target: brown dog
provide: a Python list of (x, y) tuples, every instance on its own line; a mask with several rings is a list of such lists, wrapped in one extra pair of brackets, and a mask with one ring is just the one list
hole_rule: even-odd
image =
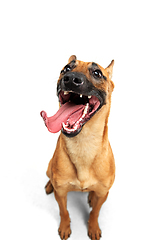
[(74, 55), (69, 58), (68, 64), (61, 71), (57, 86), (57, 94), (59, 99), (60, 107), (59, 111), (52, 117), (48, 118), (46, 113), (42, 110), (41, 114), (49, 131), (54, 132), (62, 131), (59, 137), (56, 149), (48, 167), (47, 175), (50, 179), (46, 186), (46, 193), (48, 194), (54, 191), (55, 197), (59, 205), (61, 220), (59, 228), (59, 234), (61, 238), (66, 240), (71, 234), (69, 214), (67, 210), (67, 193), (70, 191), (78, 191), (89, 192), (88, 200), (89, 204), (92, 208), (88, 223), (88, 235), (93, 240), (99, 240), (101, 236), (101, 231), (98, 224), (98, 219), (100, 208), (107, 198), (110, 189), (114, 181), (115, 175), (115, 167), (114, 158), (108, 138), (108, 120), (111, 103), (111, 94), (115, 85), (111, 80), (114, 61), (105, 69), (93, 62), (87, 62), (78, 61)]

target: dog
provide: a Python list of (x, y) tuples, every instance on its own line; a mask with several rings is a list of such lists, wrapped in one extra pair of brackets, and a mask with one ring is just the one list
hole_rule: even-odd
[(101, 231), (99, 227), (98, 220), (99, 212), (103, 203), (106, 201), (109, 191), (115, 179), (115, 165), (114, 156), (108, 138), (108, 120), (111, 104), (111, 95), (114, 88), (114, 84), (111, 79), (113, 69), (114, 59), (107, 68), (103, 68), (94, 62), (85, 62), (77, 60), (76, 56), (72, 55), (69, 59), (67, 64), (61, 71), (57, 84), (57, 93), (59, 101), (59, 111), (53, 116), (48, 118), (46, 113), (42, 110), (41, 115), (49, 131), (53, 133), (61, 131), (54, 154), (48, 165), (47, 174), (49, 180), (45, 188), (47, 194), (54, 192), (54, 194), (59, 206), (61, 220), (58, 231), (61, 239), (67, 239), (71, 234), (69, 214), (67, 208), (67, 193), (71, 191), (76, 191), (89, 192), (88, 198), (88, 202), (92, 210), (90, 213), (88, 224), (88, 235), (93, 240), (99, 240), (101, 236)]

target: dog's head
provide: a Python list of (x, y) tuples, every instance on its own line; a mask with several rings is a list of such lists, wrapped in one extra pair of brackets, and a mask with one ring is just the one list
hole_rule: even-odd
[(68, 137), (73, 137), (77, 135), (82, 129), (83, 125), (87, 123), (107, 102), (108, 94), (110, 97), (112, 90), (113, 92), (114, 85), (111, 80), (114, 61), (114, 59), (107, 68), (103, 68), (99, 65), (93, 62), (85, 62), (77, 60), (75, 54), (69, 58), (68, 64), (62, 69), (57, 85), (57, 93), (59, 100), (61, 109), (63, 108), (62, 114), (64, 119), (65, 114), (67, 121), (62, 123), (62, 132)]

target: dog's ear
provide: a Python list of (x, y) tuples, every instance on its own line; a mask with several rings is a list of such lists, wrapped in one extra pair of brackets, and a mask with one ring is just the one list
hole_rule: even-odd
[(109, 83), (109, 88), (111, 91), (112, 92), (114, 88), (114, 84), (111, 79), (112, 78), (112, 74), (113, 70), (114, 60), (112, 60), (108, 67), (105, 69), (109, 75), (110, 80)]
[(69, 58), (68, 62), (70, 63), (72, 61), (76, 61), (77, 57), (74, 55), (73, 55)]
[(108, 73), (109, 75), (110, 80), (112, 78), (112, 74), (113, 70), (114, 60), (112, 60), (108, 67), (105, 69)]

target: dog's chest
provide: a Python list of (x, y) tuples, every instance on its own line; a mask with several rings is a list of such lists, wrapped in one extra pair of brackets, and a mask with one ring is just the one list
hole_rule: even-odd
[(90, 178), (85, 180), (86, 181), (80, 181), (76, 178), (69, 182), (69, 183), (71, 187), (71, 191), (92, 191), (94, 187), (98, 182), (96, 179), (92, 179), (90, 176)]
[(98, 152), (99, 148), (99, 144), (97, 140), (93, 137), (88, 137), (90, 138), (86, 138), (82, 141), (76, 141), (71, 139), (68, 141), (67, 142), (67, 147), (70, 159), (75, 166), (77, 175), (76, 178), (71, 181), (71, 185), (77, 186), (78, 188), (82, 190), (87, 188), (92, 185), (94, 185), (98, 182), (97, 181), (94, 176), (93, 170), (92, 169), (92, 165)]

